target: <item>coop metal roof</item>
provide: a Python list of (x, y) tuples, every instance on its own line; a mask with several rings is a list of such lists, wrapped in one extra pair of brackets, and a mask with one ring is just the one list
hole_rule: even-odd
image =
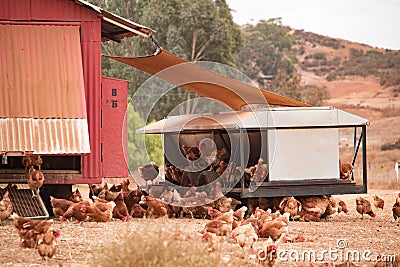
[(161, 49), (156, 54), (148, 56), (131, 58), (127, 57), (119, 57), (109, 56), (109, 57), (153, 75), (156, 75), (161, 78), (195, 93), (201, 96), (215, 100), (229, 107), (234, 110), (240, 110), (245, 106), (249, 104), (265, 104), (283, 106), (296, 106), (305, 107), (311, 105), (273, 93), (227, 77), (206, 69), (198, 65), (188, 62)]
[(147, 27), (134, 22), (107, 11), (86, 1), (80, 0), (72, 0), (77, 3), (89, 8), (102, 15), (101, 30), (102, 37), (102, 41), (107, 41), (111, 40), (119, 42), (120, 40), (124, 38), (138, 35), (144, 37), (148, 37), (155, 32), (153, 29)]
[(212, 129), (227, 129), (225, 130), (235, 129), (283, 128), (290, 127), (296, 128), (303, 127), (333, 127), (369, 125), (368, 120), (350, 113), (331, 107), (290, 107), (286, 108), (275, 108), (253, 111), (241, 111), (212, 114), (195, 114), (169, 117), (137, 130), (136, 134), (146, 134), (167, 133), (187, 131), (207, 130)]
[(41, 25), (14, 25), (0, 24), (0, 70), (0, 98), (1, 102), (0, 109), (0, 152), (17, 151), (44, 154), (89, 153), (90, 149), (88, 134), (86, 105), (79, 26)]

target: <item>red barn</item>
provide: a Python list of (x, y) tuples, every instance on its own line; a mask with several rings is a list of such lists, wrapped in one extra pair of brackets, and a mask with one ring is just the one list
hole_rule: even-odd
[(49, 194), (60, 195), (62, 191), (70, 191), (72, 184), (93, 183), (101, 183), (103, 177), (128, 177), (128, 170), (124, 154), (123, 132), (124, 118), (127, 105), (127, 89), (128, 81), (101, 76), (101, 42), (113, 40), (118, 42), (124, 38), (137, 35), (148, 37), (152, 33), (151, 29), (120, 17), (82, 0), (2, 0), (0, 4), (0, 95), (0, 183), (17, 183), (26, 179), (26, 172), (21, 163), (23, 155), (38, 154), (43, 158), (42, 169)]

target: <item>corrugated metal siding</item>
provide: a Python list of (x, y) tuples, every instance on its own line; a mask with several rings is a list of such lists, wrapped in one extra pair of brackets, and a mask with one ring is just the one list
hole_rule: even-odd
[(9, 119), (0, 119), (0, 151), (32, 151), (38, 154), (73, 154), (90, 153), (87, 119), (47, 119), (11, 118)]
[(96, 20), (98, 13), (88, 8), (69, 0), (0, 0), (0, 19), (5, 20), (29, 20), (44, 21), (42, 20), (51, 21), (81, 21)]
[[(93, 178), (98, 177), (102, 177), (101, 146), (101, 65), (101, 49), (100, 32), (99, 35), (99, 41), (82, 41), (81, 44), (82, 49), (85, 84), (86, 98), (86, 105), (88, 116), (88, 120), (90, 140), (91, 154), (82, 156), (82, 170), (83, 176)], [(81, 29), (82, 34), (86, 34), (94, 24), (91, 23), (82, 22)], [(100, 19), (97, 26), (99, 33), (100, 31)]]
[(74, 1), (58, 0), (30, 0), (31, 4), (31, 14), (32, 20), (40, 20), (63, 21), (82, 21), (93, 20), (98, 14), (85, 7), (75, 3)]
[(1, 0), (0, 3), (0, 19), (8, 20), (12, 18), (14, 20), (30, 20), (30, 1), (28, 0)]
[(82, 56), (84, 75), (84, 84), (86, 96), (86, 106), (88, 121), (88, 125), (91, 153), (82, 155), (82, 177), (79, 181), (71, 179), (63, 181), (63, 183), (88, 183), (92, 180), (97, 184), (102, 176), (102, 172), (101, 151), (100, 147), (101, 139), (100, 125), (101, 117), (101, 97), (100, 93), (101, 87), (101, 16), (92, 10), (68, 0), (17, 0), (0, 0), (0, 19), (12, 21), (15, 20), (35, 20), (34, 24), (43, 21), (50, 23), (55, 22), (79, 22), (81, 25), (80, 31)]
[(4, 105), (0, 105), (0, 117), (7, 118), (19, 118), (23, 117), (34, 118), (86, 118), (86, 112), (83, 77), (82, 58), (80, 44), (79, 26), (29, 25), (0, 25), (0, 48), (1, 52), (0, 58), (0, 98), (4, 99)]

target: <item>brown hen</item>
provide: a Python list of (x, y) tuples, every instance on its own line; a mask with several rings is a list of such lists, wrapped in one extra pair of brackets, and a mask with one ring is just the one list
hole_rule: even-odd
[(1, 201), (0, 202), (0, 222), (4, 220), (5, 220), (11, 216), (13, 209), (13, 208), (11, 200), (9, 196), (9, 192), (7, 191), (6, 191), (3, 196)]

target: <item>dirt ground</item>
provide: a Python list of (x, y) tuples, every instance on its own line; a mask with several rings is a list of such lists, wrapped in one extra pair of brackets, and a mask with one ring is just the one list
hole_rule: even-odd
[[(311, 222), (290, 222), (288, 238), (301, 235), (313, 241), (298, 243), (284, 243), (279, 248), (277, 266), (300, 266), (301, 262), (308, 261), (310, 256), (312, 261), (319, 263), (324, 262), (342, 262), (347, 258), (355, 262), (359, 266), (373, 266), (373, 261), (379, 255), (388, 256), (400, 253), (400, 243), (397, 239), (400, 235), (400, 227), (398, 222), (391, 222), (392, 216), (391, 208), (395, 200), (395, 196), (400, 190), (370, 190), (368, 194), (362, 195), (372, 201), (372, 195), (377, 194), (385, 199), (385, 206), (383, 211), (378, 210), (375, 219), (368, 216), (363, 219), (355, 210), (355, 195), (338, 196), (346, 202), (350, 210), (349, 214), (340, 214), (331, 221)], [(163, 229), (172, 233), (185, 235), (202, 242), (197, 232), (203, 228), (207, 221), (202, 219), (135, 219), (127, 222), (115, 221), (107, 223), (96, 223), (86, 222), (80, 225), (75, 222), (61, 222), (55, 220), (54, 227), (62, 230), (57, 245), (58, 251), (55, 257), (44, 262), (35, 249), (20, 249), (19, 244), (19, 238), (11, 220), (2, 221), (0, 233), (1, 246), (0, 253), (0, 266), (88, 266), (93, 252), (113, 241), (117, 240), (122, 234), (133, 231), (146, 235), (146, 231), (157, 229)], [(228, 262), (227, 266), (236, 266), (233, 261), (229, 264), (231, 257), (244, 257), (243, 250), (230, 238), (222, 238), (216, 241), (221, 243), (221, 247), (225, 254), (223, 261)], [(266, 241), (264, 238), (256, 242), (254, 246), (256, 250), (262, 248)], [(249, 258), (247, 265), (251, 266), (255, 265), (254, 260)], [(358, 262), (357, 256), (361, 256)], [(364, 261), (368, 258), (372, 261)]]

